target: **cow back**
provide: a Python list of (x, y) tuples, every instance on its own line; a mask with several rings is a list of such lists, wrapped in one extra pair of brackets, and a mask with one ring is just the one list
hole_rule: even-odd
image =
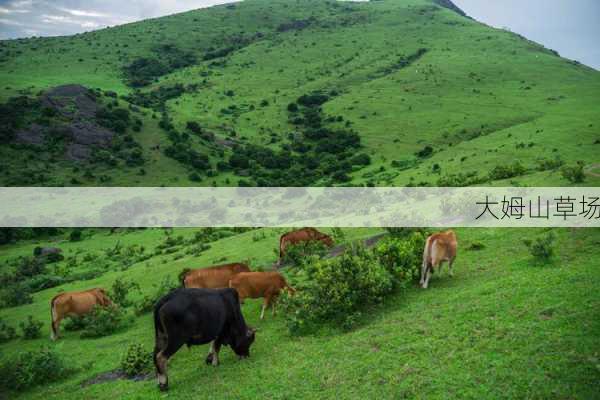
[(234, 263), (230, 264), (227, 264), (193, 270), (189, 271), (185, 276), (183, 280), (184, 287), (189, 288), (211, 288), (215, 289), (220, 288), (227, 288), (231, 278), (241, 272), (249, 272), (250, 270), (246, 264), (240, 263)]

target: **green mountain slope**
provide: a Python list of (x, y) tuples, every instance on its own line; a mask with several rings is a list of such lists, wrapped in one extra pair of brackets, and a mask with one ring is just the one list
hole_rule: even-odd
[[(571, 185), (560, 173), (561, 165), (573, 166), (579, 161), (588, 174), (584, 184), (597, 185), (600, 181), (594, 172), (600, 147), (600, 115), (595, 107), (600, 100), (600, 72), (559, 57), (556, 53), (512, 33), (491, 28), (461, 15), (450, 2), (427, 0), (387, 0), (362, 3), (327, 1), (250, 0), (68, 37), (3, 41), (0, 48), (0, 97), (5, 101), (16, 95), (36, 96), (39, 92), (58, 85), (77, 84), (103, 91), (115, 91), (119, 96), (117, 107), (127, 108), (136, 103), (143, 124), (139, 132), (127, 131), (143, 150), (144, 165), (129, 166), (124, 160), (114, 165), (91, 161), (75, 162), (56, 157), (39, 157), (40, 149), (25, 148), (11, 139), (3, 140), (0, 179), (6, 184), (17, 184), (23, 175), (30, 177), (23, 184), (107, 185), (237, 185), (240, 179), (245, 184), (276, 185), (350, 184), (389, 185), (449, 185), (494, 184)], [(313, 94), (325, 96), (315, 103), (303, 101), (302, 96)]]

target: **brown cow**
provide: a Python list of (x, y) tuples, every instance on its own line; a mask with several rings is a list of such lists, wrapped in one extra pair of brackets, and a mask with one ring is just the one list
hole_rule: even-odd
[(230, 280), (237, 274), (241, 272), (250, 272), (248, 265), (243, 263), (229, 263), (231, 264), (226, 264), (192, 270), (189, 271), (183, 275), (182, 282), (183, 287), (188, 288), (209, 288), (214, 289), (223, 288), (227, 288)]
[(316, 241), (320, 241), (330, 248), (334, 243), (332, 238), (314, 228), (305, 227), (301, 229), (286, 233), (280, 237), (279, 256), (278, 265), (281, 265), (285, 253), (285, 249), (290, 245), (295, 245), (302, 242)]
[(278, 272), (242, 272), (233, 277), (229, 283), (229, 288), (235, 288), (239, 294), (240, 302), (242, 302), (247, 298), (264, 298), (260, 319), (264, 319), (264, 314), (267, 307), (271, 306), (273, 317), (275, 314), (275, 301), (283, 289), (287, 289), (292, 295), (296, 291), (288, 284), (283, 276)]
[(441, 263), (448, 260), (449, 275), (453, 276), (452, 266), (456, 256), (457, 244), (457, 239), (455, 233), (451, 230), (448, 231), (437, 233), (432, 235), (427, 238), (423, 255), (423, 259), (420, 284), (425, 289), (427, 288), (431, 275), (435, 268), (441, 269)]
[(68, 316), (81, 316), (89, 312), (97, 305), (104, 307), (109, 306), (113, 304), (106, 294), (105, 290), (100, 288), (95, 288), (84, 291), (74, 292), (66, 292), (56, 295), (51, 301), (51, 339), (56, 340), (59, 336), (59, 328), (61, 320)]

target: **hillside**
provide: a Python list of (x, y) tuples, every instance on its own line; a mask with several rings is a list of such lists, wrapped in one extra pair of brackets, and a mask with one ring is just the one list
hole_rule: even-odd
[[(587, 173), (585, 185), (599, 185), (598, 154), (600, 147), (600, 116), (595, 108), (600, 100), (600, 72), (561, 58), (554, 52), (507, 31), (493, 29), (464, 16), (447, 1), (419, 0), (387, 0), (366, 2), (251, 0), (214, 7), (67, 37), (11, 40), (0, 42), (0, 99), (3, 105), (0, 181), (3, 185), (143, 185), (152, 186), (223, 185), (330, 185), (334, 184), (389, 185), (570, 185), (559, 169), (580, 162)], [(129, 109), (136, 124), (114, 134), (115, 143), (89, 151), (94, 157), (73, 160), (66, 150), (79, 140), (71, 135), (53, 135), (52, 127), (73, 125), (72, 118), (44, 119), (45, 107), (37, 101), (51, 88), (74, 83), (93, 90), (110, 109)], [(42, 143), (27, 143), (17, 138), (34, 123), (43, 127)], [(28, 96), (29, 102), (8, 101), (15, 96)], [(134, 162), (129, 161), (133, 147), (137, 148)], [(24, 121), (13, 115), (30, 115)]]
[[(414, 285), (387, 298), (383, 304), (365, 309), (357, 327), (349, 332), (329, 328), (315, 335), (296, 337), (288, 333), (281, 310), (275, 318), (268, 313), (264, 321), (259, 321), (260, 300), (247, 300), (242, 310), (249, 324), (259, 328), (250, 359), (239, 361), (228, 347), (221, 352), (221, 365), (216, 368), (203, 364), (208, 346), (183, 348), (170, 360), (170, 397), (189, 399), (201, 397), (213, 399), (298, 398), (314, 399), (401, 398), (492, 398), (597, 399), (598, 361), (600, 326), (596, 311), (600, 308), (598, 267), (589, 261), (598, 259), (599, 230), (557, 230), (556, 259), (545, 265), (535, 265), (522, 242), (545, 234), (539, 229), (458, 229), (460, 248), (453, 278), (448, 277), (446, 269), (432, 278), (430, 289), (424, 291)], [(151, 313), (136, 317), (130, 327), (103, 338), (82, 339), (79, 332), (64, 331), (62, 340), (49, 342), (49, 300), (62, 290), (79, 290), (97, 286), (110, 288), (118, 277), (139, 283), (141, 290), (132, 292), (134, 301), (154, 292), (164, 278), (174, 279), (182, 269), (247, 259), (254, 269), (273, 263), (280, 229), (263, 229), (229, 235), (211, 243), (209, 248), (198, 254), (188, 242), (198, 230), (173, 230), (148, 229), (127, 231), (84, 230), (81, 241), (69, 243), (67, 234), (0, 247), (0, 261), (5, 269), (15, 257), (30, 255), (35, 246), (58, 246), (64, 250), (65, 260), (48, 267), (58, 271), (68, 271), (69, 276), (80, 275), (80, 280), (34, 293), (33, 303), (0, 310), (0, 318), (14, 328), (29, 315), (43, 322), (41, 338), (33, 340), (14, 339), (0, 346), (1, 360), (9, 360), (18, 353), (49, 346), (78, 370), (61, 381), (29, 388), (21, 393), (5, 393), (9, 398), (48, 399), (150, 399), (166, 397), (157, 388), (155, 380), (99, 379), (117, 368), (129, 343), (142, 343), (148, 351), (155, 344)], [(375, 229), (345, 230), (347, 242), (380, 233)], [(120, 245), (120, 256), (114, 251)]]

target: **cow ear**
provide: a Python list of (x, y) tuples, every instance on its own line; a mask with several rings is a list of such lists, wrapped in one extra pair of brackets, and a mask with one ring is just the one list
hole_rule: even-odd
[(253, 335), (258, 329), (256, 328), (249, 327), (247, 331), (247, 336), (249, 337)]

